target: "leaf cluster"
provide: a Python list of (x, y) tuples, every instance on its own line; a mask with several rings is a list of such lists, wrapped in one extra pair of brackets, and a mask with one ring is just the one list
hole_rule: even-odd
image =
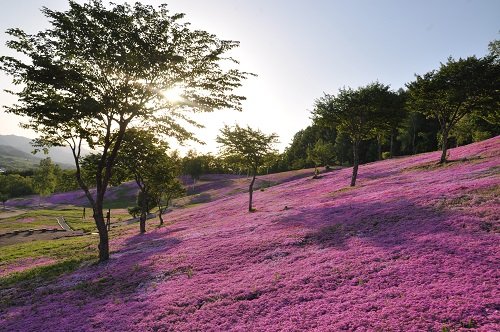
[(312, 113), (314, 122), (324, 125), (328, 125), (334, 127), (341, 133), (347, 134), (353, 142), (358, 142), (374, 137), (376, 129), (385, 129), (390, 125), (391, 111), (394, 107), (395, 102), (392, 91), (390, 91), (388, 86), (376, 82), (357, 89), (347, 88), (341, 88), (336, 96), (327, 94), (315, 101), (315, 108)]
[(449, 131), (466, 115), (475, 112), (484, 115), (484, 119), (498, 123), (500, 116), (500, 65), (492, 55), (479, 59), (474, 56), (456, 60), (450, 57), (446, 63), (442, 63), (439, 69), (431, 71), (423, 75), (416, 75), (416, 80), (408, 84), (408, 99), (407, 106), (411, 109), (421, 113), (430, 118), (436, 118), (440, 123), (442, 130)]
[(220, 152), (221, 156), (230, 164), (237, 165), (250, 168), (255, 171), (269, 159), (269, 156), (276, 152), (273, 145), (278, 142), (278, 136), (273, 133), (268, 135), (259, 130), (255, 130), (248, 126), (245, 128), (238, 125), (231, 127), (226, 125), (221, 130), (219, 135), (216, 140), (221, 145)]

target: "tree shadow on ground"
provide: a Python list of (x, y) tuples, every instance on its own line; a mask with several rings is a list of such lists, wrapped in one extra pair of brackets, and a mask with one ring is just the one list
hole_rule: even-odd
[[(417, 238), (429, 235), (440, 235), (451, 236), (466, 232), (477, 231), (481, 232), (479, 219), (476, 224), (472, 215), (468, 220), (468, 225), (455, 222), (464, 212), (439, 209), (429, 206), (420, 206), (405, 199), (399, 199), (391, 201), (365, 203), (367, 202), (355, 202), (332, 206), (316, 206), (301, 208), (297, 213), (280, 220), (279, 224), (289, 226), (293, 224), (302, 226), (307, 230), (305, 235), (297, 244), (301, 246), (316, 245), (324, 248), (329, 247), (345, 250), (349, 248), (349, 240), (355, 238), (368, 242), (375, 246), (389, 249), (403, 246), (413, 243)], [(449, 251), (445, 244), (441, 244), (442, 250)], [(452, 250), (461, 250), (454, 246)]]
[[(109, 260), (102, 263), (86, 263), (77, 270), (65, 275), (61, 276), (47, 285), (41, 285), (28, 293), (20, 289), (16, 290), (15, 286), (8, 291), (18, 292), (15, 302), (17, 309), (9, 313), (9, 319), (3, 322), (18, 324), (17, 321), (22, 322), (26, 313), (32, 311), (33, 305), (55, 319), (62, 317), (71, 317), (76, 320), (81, 320), (75, 313), (81, 311), (81, 303), (87, 303), (109, 301), (113, 298), (131, 299), (139, 292), (143, 284), (155, 279), (160, 272), (168, 276), (169, 272), (159, 271), (155, 264), (157, 255), (166, 255), (182, 242), (179, 238), (169, 235), (186, 228), (167, 228), (144, 234), (137, 234), (126, 239), (118, 251), (113, 251)], [(79, 324), (88, 327), (87, 322), (100, 315), (99, 310), (90, 309), (81, 314), (86, 317)], [(45, 322), (42, 316), (30, 317), (30, 328), (44, 330)], [(39, 298), (44, 298), (44, 305), (37, 304)], [(76, 322), (75, 326), (80, 326)]]

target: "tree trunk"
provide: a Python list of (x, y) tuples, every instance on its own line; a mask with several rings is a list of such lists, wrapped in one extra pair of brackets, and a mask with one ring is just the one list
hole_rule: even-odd
[(394, 155), (394, 132), (392, 132), (390, 138), (390, 157), (391, 159)]
[(253, 187), (256, 177), (256, 171), (254, 168), (253, 172), (253, 176), (251, 182), (249, 186), (249, 212), (253, 212), (254, 211), (252, 206), (253, 196)]
[(378, 159), (379, 161), (382, 160), (382, 142), (381, 144), (382, 139), (381, 135), (377, 135), (377, 149)]
[(148, 199), (146, 191), (143, 191), (142, 194), (141, 208), (140, 225), (140, 233), (142, 234), (146, 232), (146, 227), (147, 207), (147, 201)]
[(108, 232), (103, 214), (102, 203), (96, 202), (96, 207), (94, 210), (94, 218), (98, 231), (100, 240), (98, 245), (99, 253), (99, 261), (101, 262), (105, 261), (109, 259), (109, 239)]
[(159, 205), (159, 215), (160, 225), (161, 227), (164, 223), (163, 217), (162, 216), (163, 210)]
[(140, 233), (142, 234), (146, 232), (146, 214), (143, 212), (141, 212), (140, 219)]
[(415, 142), (416, 140), (416, 125), (413, 120), (412, 123), (412, 154), (415, 155), (417, 151), (416, 150)]
[(357, 141), (356, 140), (353, 144), (353, 170), (350, 187), (351, 185), (351, 187), (355, 186), (358, 170), (359, 162), (359, 150), (358, 152), (359, 146), (359, 142)]
[(443, 130), (442, 133), (442, 152), (440, 160), (441, 165), (442, 164), (446, 162), (448, 140), (448, 132), (447, 130)]

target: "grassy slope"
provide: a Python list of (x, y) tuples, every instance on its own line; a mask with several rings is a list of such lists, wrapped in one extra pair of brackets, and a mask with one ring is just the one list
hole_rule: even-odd
[[(197, 182), (194, 187), (187, 177), (186, 180), (187, 191), (188, 196), (175, 201), (175, 205), (179, 206), (183, 206), (212, 201), (243, 192), (247, 192), (250, 178), (239, 176), (223, 174), (211, 174), (202, 176), (201, 180)], [(56, 193), (47, 197), (40, 198), (38, 195), (34, 195), (10, 200), (5, 204), (9, 207), (21, 207), (36, 208), (41, 202), (43, 206), (52, 207), (56, 207), (60, 205), (88, 206), (88, 201), (84, 194), (80, 189), (75, 191), (60, 193)], [(105, 198), (105, 209), (126, 208), (135, 205), (137, 189), (135, 182), (128, 182), (115, 187), (108, 188)], [(254, 186), (256, 190), (289, 181), (313, 175), (313, 169), (299, 170), (259, 176)]]
[(150, 228), (147, 235), (138, 236), (135, 229), (113, 240), (113, 258), (107, 264), (85, 267), (27, 293), (9, 284), (1, 289), (12, 296), (0, 313), (0, 330), (103, 330), (114, 331), (181, 330), (385, 330), (457, 330), (463, 328), (476, 328), (482, 331), (499, 330), (499, 290), (498, 205), (500, 192), (500, 136), (480, 143), (451, 150), (451, 159), (458, 160), (443, 167), (435, 166), (439, 152), (379, 162), (361, 166), (358, 186), (352, 189), (347, 186), (351, 169), (330, 172), (318, 181), (305, 178), (277, 185), (255, 195), (257, 212), (250, 214), (245, 211), (247, 194), (239, 194), (190, 208), (177, 210), (167, 215), (170, 225), (161, 229)]

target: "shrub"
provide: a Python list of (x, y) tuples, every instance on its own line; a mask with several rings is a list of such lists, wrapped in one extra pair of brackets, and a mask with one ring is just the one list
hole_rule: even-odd
[(382, 152), (382, 158), (383, 160), (391, 158), (391, 156), (390, 152)]

